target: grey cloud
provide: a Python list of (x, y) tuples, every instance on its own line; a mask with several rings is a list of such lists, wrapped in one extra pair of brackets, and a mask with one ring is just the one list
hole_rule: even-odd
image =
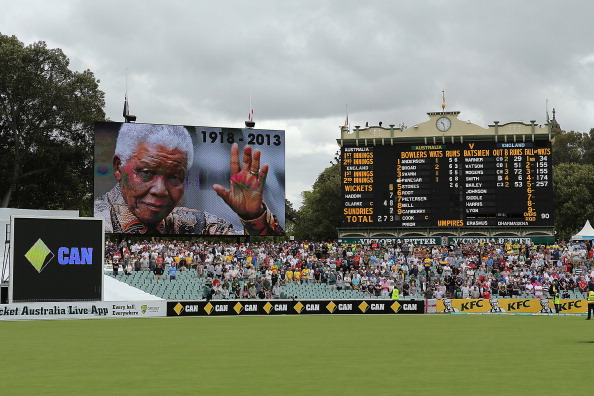
[(107, 116), (120, 121), (125, 87), (125, 72), (128, 68), (128, 91), (132, 110), (142, 122), (239, 126), (247, 116), (250, 92), (259, 128), (287, 124), (287, 134), (299, 135), (301, 146), (313, 148), (310, 156), (294, 147), (302, 158), (287, 155), (287, 196), (299, 196), (299, 189), (310, 185), (332, 157), (318, 147), (335, 142), (348, 105), (351, 125), (404, 123), (409, 126), (426, 120), (426, 112), (440, 110), (442, 88), (446, 90), (448, 110), (461, 110), (461, 118), (482, 124), (533, 119), (545, 123), (545, 101), (549, 99), (549, 111), (555, 106), (562, 128), (588, 132), (594, 125), (594, 102), (591, 97), (594, 86), (594, 52), (592, 48), (594, 3), (584, 0), (563, 3), (551, 0), (536, 2), (503, 1), (495, 2), (451, 0), (414, 2), (380, 1), (251, 1), (125, 1), (17, 2), (2, 0), (1, 33), (15, 35), (27, 44), (40, 39), (64, 50), (77, 70), (92, 69), (106, 94)]

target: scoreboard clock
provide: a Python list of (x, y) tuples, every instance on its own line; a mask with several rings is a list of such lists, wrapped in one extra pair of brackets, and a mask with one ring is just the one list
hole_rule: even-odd
[(444, 132), (448, 131), (451, 127), (452, 124), (450, 119), (447, 117), (443, 116), (439, 118), (438, 118), (436, 122), (436, 126), (439, 131)]

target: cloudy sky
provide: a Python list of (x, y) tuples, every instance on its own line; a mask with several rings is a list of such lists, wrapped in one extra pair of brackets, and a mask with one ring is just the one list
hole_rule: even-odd
[(60, 47), (70, 59), (72, 70), (93, 70), (106, 96), (106, 114), (113, 121), (121, 121), (126, 79), (131, 111), (140, 122), (235, 127), (241, 127), (247, 116), (251, 94), (257, 128), (287, 130), (286, 164), (287, 198), (299, 207), (303, 190), (309, 190), (319, 173), (328, 165), (338, 147), (336, 143), (347, 107), (351, 125), (403, 124), (410, 126), (427, 120), (427, 112), (440, 110), (442, 89), (446, 90), (447, 110), (461, 110), (460, 118), (486, 127), (489, 123), (536, 120), (540, 124), (546, 123), (546, 104), (555, 109), (562, 129), (586, 132), (594, 127), (594, 30), (592, 1), (457, 1), (306, 1), (212, 1), (144, 0), (60, 1), (0, 0), (0, 34), (15, 35), (26, 44), (42, 40), (50, 47)]

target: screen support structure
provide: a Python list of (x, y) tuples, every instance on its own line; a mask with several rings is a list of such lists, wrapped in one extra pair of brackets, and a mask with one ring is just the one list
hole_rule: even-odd
[(10, 222), (5, 225), (6, 228), (5, 233), (6, 237), (5, 239), (3, 256), (2, 269), (0, 279), (0, 284), (8, 283), (8, 274), (10, 255)]

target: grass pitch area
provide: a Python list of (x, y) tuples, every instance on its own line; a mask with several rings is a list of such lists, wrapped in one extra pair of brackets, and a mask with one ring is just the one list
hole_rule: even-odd
[(230, 395), (351, 395), (454, 394), (458, 395), (527, 394), (591, 394), (592, 360), (594, 353), (594, 321), (588, 321), (582, 316), (411, 315), (375, 316), (354, 316), (219, 317), (191, 318), (36, 321), (0, 323), (2, 367), (0, 388), (5, 395), (174, 395), (181, 394)]

